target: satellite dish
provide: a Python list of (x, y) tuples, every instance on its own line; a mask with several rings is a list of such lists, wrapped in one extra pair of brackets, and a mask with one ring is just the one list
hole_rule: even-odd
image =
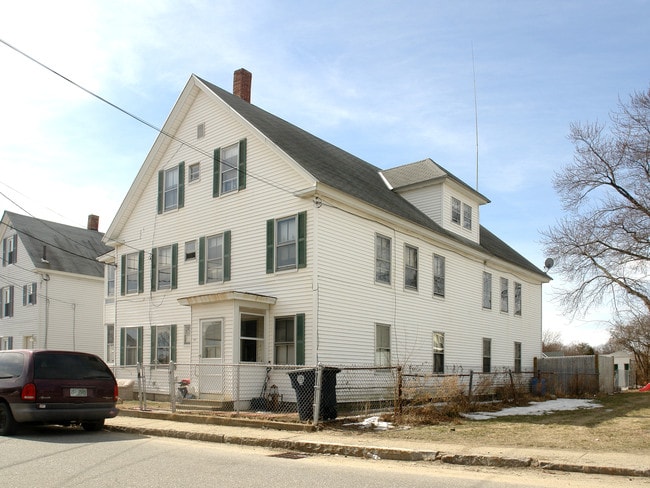
[(545, 260), (544, 267), (546, 271), (550, 270), (553, 266), (554, 265), (554, 261), (552, 258), (548, 258)]

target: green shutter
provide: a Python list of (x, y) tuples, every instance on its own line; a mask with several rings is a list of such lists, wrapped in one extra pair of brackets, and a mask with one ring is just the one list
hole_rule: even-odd
[(144, 250), (140, 250), (142, 251), (139, 251), (138, 262), (138, 293), (143, 293), (144, 289)]
[(274, 273), (274, 250), (275, 246), (274, 235), (275, 220), (272, 219), (267, 220), (266, 245), (266, 273)]
[(178, 167), (178, 209), (183, 208), (184, 204), (185, 184), (185, 163), (181, 162)]
[(177, 289), (178, 285), (178, 244), (174, 243), (172, 246), (172, 261), (171, 284), (171, 289)]
[(302, 268), (306, 267), (307, 259), (306, 232), (306, 226), (307, 212), (302, 212), (298, 214), (298, 268)]
[(126, 294), (126, 255), (122, 255), (121, 257), (120, 278), (121, 288), (120, 292), (122, 296)]
[(156, 291), (157, 285), (157, 248), (153, 248), (152, 250), (151, 263), (151, 291)]
[(198, 271), (199, 271), (198, 277), (199, 285), (205, 284), (205, 237), (199, 237), (199, 267)]
[(156, 344), (157, 330), (156, 326), (152, 326), (151, 328), (150, 347), (150, 364), (154, 364), (155, 361), (157, 357), (156, 352)]
[(214, 150), (213, 159), (213, 197), (218, 197), (220, 193), (220, 149), (218, 148)]
[(223, 277), (224, 281), (230, 281), (231, 277), (231, 231), (224, 231), (223, 241), (224, 251), (224, 264)]
[(38, 297), (37, 288), (37, 283), (35, 282), (31, 285), (33, 285), (33, 291), (34, 295), (33, 298), (33, 305), (36, 305), (37, 301), (37, 295)]
[(27, 304), (27, 289), (28, 285), (24, 285), (23, 288), (23, 306), (26, 306)]
[(247, 139), (242, 139), (239, 143), (239, 166), (238, 170), (239, 172), (238, 189), (242, 190), (246, 188), (246, 174), (247, 144)]
[(170, 342), (170, 360), (174, 362), (176, 362), (176, 358), (177, 338), (177, 327), (176, 323), (171, 325), (171, 330), (170, 335), (171, 333)]
[(301, 365), (305, 364), (305, 313), (301, 313), (296, 315), (296, 364)]
[(126, 337), (126, 329), (121, 327), (120, 332), (120, 366), (124, 366), (125, 359)]
[(159, 169), (158, 176), (158, 188), (157, 209), (157, 213), (162, 215), (163, 211), (164, 189), (164, 171)]
[(141, 326), (139, 327), (138, 328), (138, 361), (141, 365), (143, 362), (143, 327)]

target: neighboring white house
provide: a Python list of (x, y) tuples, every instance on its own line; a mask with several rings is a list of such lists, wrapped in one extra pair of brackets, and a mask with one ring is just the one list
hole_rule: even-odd
[(103, 234), (97, 231), (98, 217), (89, 216), (87, 229), (56, 223), (5, 211), (0, 224), (0, 239), (2, 250), (2, 265), (0, 269), (0, 349), (41, 348), (75, 350), (89, 352), (103, 356), (103, 304), (104, 266), (96, 261), (97, 257), (111, 250), (102, 243)]
[(433, 373), (466, 370), (532, 370), (534, 356), (541, 356), (542, 286), (550, 277), (480, 225), (480, 207), (489, 200), (430, 159), (384, 171), (324, 141), (250, 103), (250, 72), (236, 71), (234, 95), (192, 74), (106, 233), (104, 242), (115, 249), (101, 259), (117, 272), (108, 279), (105, 313), (107, 345), (116, 344), (116, 365), (183, 363), (236, 364), (343, 364), (369, 365), (427, 364)]

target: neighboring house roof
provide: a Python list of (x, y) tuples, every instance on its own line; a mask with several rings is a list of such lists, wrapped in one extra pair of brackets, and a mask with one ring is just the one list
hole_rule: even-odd
[[(480, 245), (444, 229), (400, 195), (387, 187), (381, 175), (381, 169), (333, 145), (197, 76), (196, 78), (244, 119), (263, 134), (309, 173), (318, 181), (399, 217), (462, 243), (467, 246), (477, 248), (488, 254), (549, 279), (545, 273), (481, 225), (480, 232)], [(428, 165), (418, 165), (433, 172), (431, 176), (447, 176), (473, 192), (470, 187), (436, 164), (437, 170)], [(479, 193), (475, 192), (479, 197), (489, 201)]]
[[(5, 211), (2, 223), (16, 231), (34, 266), (38, 269), (56, 271), (96, 277), (104, 277), (104, 265), (96, 261), (97, 257), (112, 250), (102, 242), (103, 233), (97, 231), (80, 228)], [(22, 258), (19, 254), (18, 259), (20, 264)], [(43, 259), (45, 246), (45, 261)]]

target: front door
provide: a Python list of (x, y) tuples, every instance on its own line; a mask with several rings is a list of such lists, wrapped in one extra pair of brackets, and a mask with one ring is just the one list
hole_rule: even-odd
[(223, 324), (222, 320), (216, 319), (209, 319), (200, 321), (201, 339), (200, 347), (201, 347), (199, 370), (199, 392), (202, 394), (223, 394), (223, 387), (224, 383), (223, 378)]

